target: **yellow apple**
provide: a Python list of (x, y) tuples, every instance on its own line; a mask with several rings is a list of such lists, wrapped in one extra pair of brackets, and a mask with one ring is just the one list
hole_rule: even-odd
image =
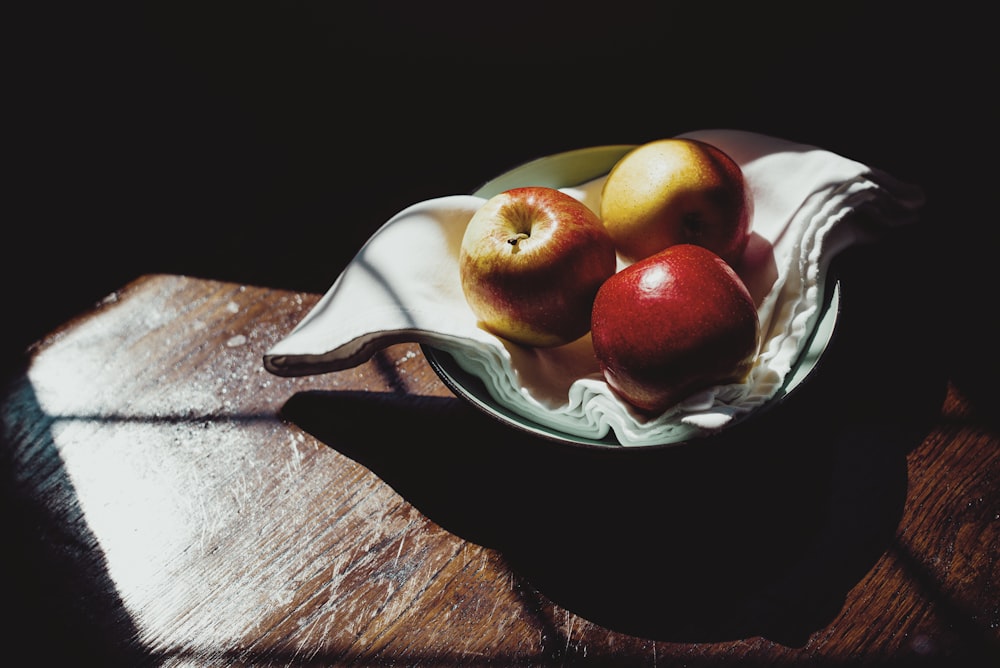
[(722, 150), (704, 142), (687, 138), (669, 138), (646, 143), (627, 153), (612, 168), (603, 187), (600, 214), (621, 258), (630, 263), (646, 258), (672, 245), (693, 244), (709, 249), (733, 266), (738, 262), (749, 240), (753, 207), (752, 198), (739, 165)]

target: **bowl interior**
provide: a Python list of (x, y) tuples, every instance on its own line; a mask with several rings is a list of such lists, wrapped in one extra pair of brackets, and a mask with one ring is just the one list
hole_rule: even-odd
[[(487, 198), (511, 188), (526, 186), (543, 186), (562, 188), (577, 186), (605, 174), (634, 145), (609, 145), (574, 150), (539, 158), (516, 167), (483, 184), (472, 194)], [(462, 369), (451, 354), (423, 344), (422, 350), (431, 367), (453, 392), (487, 414), (511, 427), (545, 439), (581, 446), (603, 448), (622, 447), (613, 433), (600, 440), (586, 438), (555, 430), (520, 415), (494, 400), (480, 379)], [(781, 389), (764, 406), (727, 425), (726, 431), (761, 411), (777, 403), (800, 386), (814, 371), (833, 335), (840, 310), (840, 281), (832, 280), (826, 290), (819, 317), (805, 348), (788, 375)], [(679, 436), (674, 440), (655, 445), (627, 446), (631, 449), (677, 445), (706, 437)]]

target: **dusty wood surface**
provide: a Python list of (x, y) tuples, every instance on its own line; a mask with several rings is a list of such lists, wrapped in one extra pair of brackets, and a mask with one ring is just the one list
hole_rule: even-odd
[(457, 400), (437, 378), (416, 346), (395, 345), (356, 369), (320, 377), (285, 380), (263, 371), (260, 356), (305, 314), (319, 296), (170, 275), (142, 277), (39, 343), (26, 370), (6, 387), (3, 406), (5, 501), (10, 511), (7, 573), (17, 584), (23, 615), (13, 634), (42, 627), (49, 638), (29, 642), (14, 636), (6, 643), (42, 665), (47, 657), (98, 655), (106, 664), (182, 666), (279, 665), (539, 665), (575, 663), (708, 666), (731, 665), (988, 665), (995, 660), (1000, 619), (1000, 441), (994, 424), (946, 379), (924, 379), (904, 405), (865, 409), (870, 397), (836, 391), (843, 378), (832, 363), (827, 390), (807, 392), (736, 442), (637, 454), (579, 452), (512, 432)]

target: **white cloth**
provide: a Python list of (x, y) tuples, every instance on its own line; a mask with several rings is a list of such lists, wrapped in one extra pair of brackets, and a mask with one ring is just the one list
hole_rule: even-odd
[[(716, 387), (698, 394), (654, 419), (644, 419), (613, 393), (600, 375), (588, 336), (558, 349), (527, 349), (505, 342), (481, 329), (463, 297), (458, 270), (458, 250), (467, 222), (485, 200), (471, 195), (447, 196), (414, 204), (392, 217), (372, 236), (308, 315), (263, 357), (266, 370), (284, 376), (326, 373), (360, 365), (385, 346), (406, 341), (423, 343), (452, 354), (464, 370), (482, 379), (494, 400), (519, 415), (566, 434), (598, 440), (612, 432), (621, 445), (656, 444), (703, 430), (719, 429), (735, 417), (762, 405), (779, 390), (804, 346), (819, 313), (824, 278), (830, 259), (843, 249), (889, 227), (910, 221), (922, 202), (922, 192), (875, 169), (819, 148), (737, 130), (706, 130), (686, 134), (718, 146), (741, 165), (754, 198), (753, 232), (765, 250), (770, 246), (774, 260), (744, 274), (749, 285), (764, 283), (758, 299), (763, 344), (754, 368), (744, 383)], [(562, 189), (598, 211), (604, 177)]]

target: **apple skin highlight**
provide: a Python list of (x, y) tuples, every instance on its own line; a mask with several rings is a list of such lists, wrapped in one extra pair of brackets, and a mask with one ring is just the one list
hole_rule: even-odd
[(658, 414), (696, 392), (714, 385), (742, 381), (753, 366), (759, 348), (760, 328), (756, 307), (746, 287), (729, 265), (714, 253), (696, 245), (680, 243), (621, 270), (601, 287), (594, 301), (591, 330), (594, 351), (609, 386), (633, 406), (646, 414)]
[(614, 244), (597, 215), (580, 201), (556, 189), (544, 187), (527, 187), (508, 190), (491, 198), (474, 214), (465, 231), (459, 257), (459, 268), (463, 291), (467, 302), (483, 328), (505, 339), (524, 346), (551, 347), (569, 343), (585, 335), (590, 330), (593, 301), (600, 286), (615, 273), (617, 260)]

